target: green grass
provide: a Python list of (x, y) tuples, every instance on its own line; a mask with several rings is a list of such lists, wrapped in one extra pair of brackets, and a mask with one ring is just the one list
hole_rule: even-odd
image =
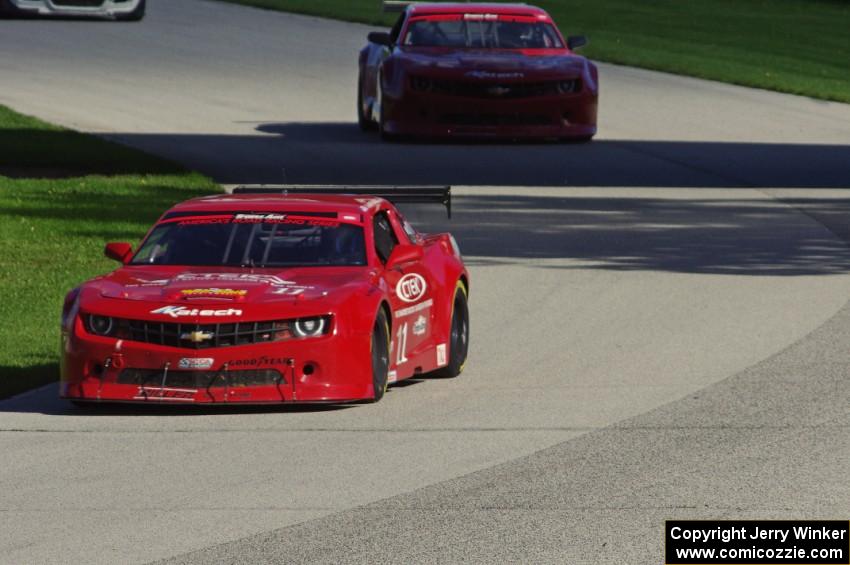
[[(566, 35), (588, 35), (592, 43), (582, 52), (593, 59), (665, 71), (837, 101), (850, 102), (850, 0), (538, 0), (531, 2), (548, 10)], [(392, 15), (380, 14), (380, 0), (226, 0), (249, 5), (386, 26), (392, 21)]]
[(137, 241), (163, 210), (176, 202), (195, 196), (220, 191), (219, 187), (203, 176), (188, 172), (173, 163), (94, 137), (58, 128), (0, 106), (0, 321), (0, 399), (58, 379), (59, 320), (63, 298), (66, 292), (88, 278), (114, 269), (117, 264), (103, 257), (103, 247), (106, 241)]

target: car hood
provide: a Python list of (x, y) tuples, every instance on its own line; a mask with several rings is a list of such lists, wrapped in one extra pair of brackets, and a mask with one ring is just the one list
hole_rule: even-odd
[(409, 72), (426, 72), (443, 76), (464, 77), (470, 80), (496, 80), (553, 79), (576, 78), (583, 74), (588, 64), (586, 58), (556, 50), (518, 50), (504, 51), (439, 48), (400, 48), (398, 56)]
[(90, 282), (86, 290), (105, 298), (200, 307), (205, 304), (218, 305), (249, 305), (323, 300), (332, 303), (372, 284), (374, 272), (366, 267), (323, 267), (280, 269), (229, 269), (199, 268), (187, 269), (140, 267), (127, 266)]

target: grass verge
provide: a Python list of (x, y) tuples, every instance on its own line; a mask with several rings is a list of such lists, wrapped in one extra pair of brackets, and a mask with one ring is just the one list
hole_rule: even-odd
[[(850, 2), (843, 0), (654, 0), (648, 3), (629, 0), (535, 0), (534, 4), (546, 9), (556, 20), (565, 34), (589, 36), (591, 43), (582, 53), (594, 59), (842, 102), (850, 102)], [(259, 7), (379, 25), (388, 25), (394, 17), (380, 13), (380, 0), (224, 0)]]
[(0, 399), (58, 379), (59, 323), (62, 301), (66, 292), (89, 277), (115, 269), (116, 263), (103, 258), (102, 249), (106, 241), (137, 241), (163, 210), (178, 201), (221, 190), (211, 180), (164, 160), (94, 137), (56, 127), (0, 106), (0, 298)]

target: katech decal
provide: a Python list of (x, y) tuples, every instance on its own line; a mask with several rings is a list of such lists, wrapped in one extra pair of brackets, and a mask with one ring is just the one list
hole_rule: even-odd
[(421, 314), (414, 323), (413, 326), (413, 334), (417, 336), (422, 335), (426, 332), (427, 326), (427, 322), (426, 318)]
[(405, 317), (429, 308), (433, 305), (433, 299), (429, 299), (413, 306), (398, 310), (394, 313), (394, 317), (397, 318)]
[(243, 289), (241, 290), (233, 289), (207, 288), (205, 289), (185, 289), (180, 292), (185, 296), (210, 296), (233, 297), (246, 296), (248, 291)]
[(208, 309), (191, 309), (184, 306), (166, 306), (149, 312), (152, 314), (166, 315), (173, 318), (199, 316), (200, 317), (217, 317), (238, 316), (242, 316), (242, 310), (236, 309), (222, 309), (218, 310)]
[(198, 389), (186, 389), (170, 388), (150, 387), (140, 386), (137, 390), (134, 400), (150, 400), (173, 401), (193, 401)]
[(203, 370), (210, 369), (213, 365), (215, 359), (209, 358), (181, 358), (178, 364), (178, 368), (184, 370)]
[(274, 357), (260, 356), (262, 357), (247, 359), (240, 359), (232, 360), (227, 362), (228, 367), (247, 367), (270, 365), (285, 365), (289, 363), (289, 359), (282, 357)]
[(417, 301), (423, 297), (426, 291), (427, 287), (425, 279), (421, 275), (414, 273), (410, 273), (401, 278), (398, 282), (396, 288), (396, 293), (401, 300), (411, 303)]

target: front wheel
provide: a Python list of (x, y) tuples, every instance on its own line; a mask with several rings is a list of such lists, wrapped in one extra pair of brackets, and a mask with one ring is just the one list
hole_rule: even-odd
[(434, 372), (436, 376), (450, 378), (456, 377), (462, 373), (468, 353), (470, 328), (467, 291), (462, 281), (457, 282), (453, 305), (451, 325), (448, 347), (448, 365)]
[(383, 396), (387, 388), (388, 382), (389, 360), (389, 326), (385, 311), (381, 308), (376, 319), (373, 329), (371, 341), (372, 375), (374, 395), (373, 402), (378, 402)]
[(358, 81), (357, 106), (358, 126), (363, 131), (373, 131), (377, 128), (377, 124), (368, 116), (364, 110), (363, 83), (362, 75)]

